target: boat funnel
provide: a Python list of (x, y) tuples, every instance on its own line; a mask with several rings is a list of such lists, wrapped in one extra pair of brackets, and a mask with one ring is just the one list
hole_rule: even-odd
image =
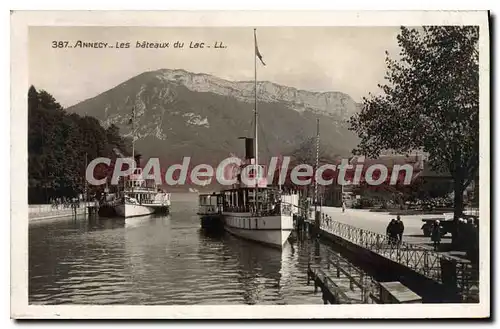
[(140, 154), (135, 154), (134, 158), (135, 162), (136, 168), (139, 168), (141, 164), (142, 155)]
[(245, 138), (245, 156), (247, 160), (253, 159), (255, 158), (254, 147), (254, 139), (252, 138)]

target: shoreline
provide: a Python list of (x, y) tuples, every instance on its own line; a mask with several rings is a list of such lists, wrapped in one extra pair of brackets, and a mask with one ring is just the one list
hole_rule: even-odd
[[(74, 216), (73, 211), (72, 209), (68, 209), (66, 210), (56, 210), (40, 212), (30, 212), (28, 215), (28, 219), (30, 223), (35, 222), (52, 219), (72, 217)], [(76, 215), (76, 216), (80, 216), (84, 214), (86, 209), (83, 207), (79, 208), (77, 208)]]

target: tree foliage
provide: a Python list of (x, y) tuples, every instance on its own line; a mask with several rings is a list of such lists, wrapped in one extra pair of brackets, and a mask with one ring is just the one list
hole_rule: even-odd
[(363, 109), (350, 119), (351, 129), (357, 133), (361, 140), (355, 152), (371, 156), (376, 156), (386, 149), (402, 153), (420, 149), (429, 154), (429, 163), (434, 170), (450, 174), (454, 181), (455, 201), (455, 218), (463, 212), (463, 191), (477, 175), (479, 162), (479, 52), (478, 48), (479, 28), (474, 26), (432, 26), (415, 29), (402, 27), (397, 39), (401, 50), (399, 58), (393, 59), (386, 51), (386, 84), (380, 85), (381, 95), (370, 95), (363, 99)]
[[(312, 137), (304, 140), (290, 153), (292, 165), (303, 164), (308, 164), (314, 167), (316, 162), (316, 137)], [(319, 154), (318, 161), (320, 165), (325, 164), (329, 164), (334, 163), (340, 160), (341, 156), (334, 151), (329, 145), (325, 143), (320, 141), (319, 150)]]
[(113, 153), (113, 148), (117, 148), (128, 154), (128, 141), (119, 136), (119, 130), (116, 126), (112, 125), (106, 129), (100, 125), (99, 121), (92, 117), (67, 113), (51, 94), (43, 90), (38, 92), (32, 85), (28, 92), (28, 166), (29, 190), (28, 197), (29, 203), (45, 203), (55, 197), (72, 197), (83, 192), (85, 183), (85, 160), (87, 155), (88, 162), (98, 157), (111, 157)]

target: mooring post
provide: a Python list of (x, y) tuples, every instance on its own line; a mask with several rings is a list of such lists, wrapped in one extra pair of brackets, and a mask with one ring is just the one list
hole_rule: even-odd
[(321, 214), (321, 212), (320, 211), (316, 211), (315, 214), (315, 227), (314, 234), (319, 234), (320, 230)]
[(369, 299), (369, 293), (370, 293), (369, 289), (366, 289), (366, 287), (364, 287), (363, 292), (363, 301), (364, 303), (368, 303)]
[(311, 272), (310, 262), (308, 262), (307, 277), (307, 285), (309, 285), (310, 284)]
[(360, 272), (360, 277), (361, 293), (361, 297), (363, 301), (364, 303), (365, 301), (365, 294), (366, 288), (364, 280), (364, 274), (361, 270)]
[(457, 264), (456, 260), (444, 258), (440, 258), (440, 265), (442, 282), (449, 295), (450, 300), (458, 300), (457, 296), (459, 295), (458, 287)]

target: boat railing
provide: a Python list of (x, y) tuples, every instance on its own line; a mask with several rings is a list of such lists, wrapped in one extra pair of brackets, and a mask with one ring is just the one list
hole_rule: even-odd
[(199, 213), (206, 214), (213, 214), (218, 213), (218, 207), (215, 205), (200, 205), (199, 208)]
[(242, 212), (253, 212), (253, 207), (248, 205), (244, 205), (246, 206), (228, 206), (224, 207), (225, 211), (230, 212), (237, 212), (235, 213)]
[(223, 208), (225, 212), (244, 213), (249, 213), (254, 216), (272, 216), (283, 215), (290, 216), (293, 214), (297, 213), (300, 207), (294, 204), (286, 202), (276, 202), (273, 206), (264, 208), (262, 207), (257, 208), (253, 205), (247, 205), (235, 206), (225, 205)]
[(296, 213), (296, 209), (294, 212), (294, 208), (297, 208), (298, 206), (291, 203), (285, 202), (277, 202), (273, 207), (265, 209), (261, 209), (257, 210), (252, 205), (250, 208), (250, 212), (252, 215), (273, 216), (283, 215), (288, 216), (292, 216), (292, 214)]
[(99, 206), (111, 206), (109, 207), (115, 206), (119, 204), (123, 203), (123, 199), (119, 198), (121, 199), (107, 200), (103, 200), (99, 201)]
[(149, 202), (146, 203), (154, 204), (158, 204), (162, 205), (166, 203), (169, 200), (152, 200)]

